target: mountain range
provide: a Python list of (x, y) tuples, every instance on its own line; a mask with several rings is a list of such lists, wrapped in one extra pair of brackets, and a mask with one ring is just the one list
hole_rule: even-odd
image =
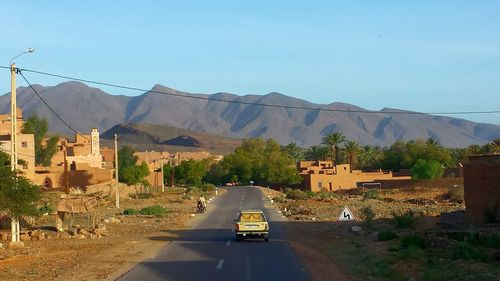
[[(77, 131), (87, 134), (93, 126), (103, 132), (120, 123), (132, 124), (137, 123), (157, 124), (236, 138), (250, 138), (254, 137), (273, 138), (283, 144), (294, 142), (302, 146), (319, 145), (323, 136), (333, 132), (341, 132), (349, 139), (357, 140), (361, 144), (388, 146), (398, 140), (424, 139), (433, 137), (446, 147), (462, 147), (472, 144), (482, 144), (500, 136), (500, 125), (478, 123), (462, 119), (424, 114), (393, 114), (396, 111), (409, 113), (403, 110), (385, 108), (375, 113), (347, 103), (316, 104), (274, 92), (266, 95), (250, 95), (240, 96), (228, 93), (204, 94), (195, 94), (179, 91), (157, 84), (149, 91), (137, 96), (111, 95), (101, 90), (79, 82), (71, 81), (52, 86), (33, 85), (36, 90), (59, 115)], [(20, 86), (17, 90), (18, 107), (22, 108), (25, 117), (35, 113), (48, 119), (50, 131), (66, 134), (73, 132), (54, 116), (30, 88)], [(0, 113), (7, 114), (10, 109), (10, 95), (6, 94), (0, 97)], [(293, 108), (264, 107), (253, 103), (276, 105), (285, 105)], [(233, 101), (224, 103), (218, 100)]]

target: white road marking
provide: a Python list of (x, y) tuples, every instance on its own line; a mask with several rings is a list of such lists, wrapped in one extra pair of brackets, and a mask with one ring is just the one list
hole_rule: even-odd
[(222, 268), (224, 261), (222, 258), (221, 261), (220, 259), (217, 265), (217, 269), (220, 270)]
[(235, 230), (235, 228), (233, 228), (232, 227), (231, 232), (234, 232)]
[(231, 241), (229, 239), (226, 243), (226, 246), (229, 246)]
[(245, 276), (245, 281), (250, 281), (252, 280), (251, 273), (250, 263), (248, 257), (246, 257), (245, 260), (246, 273)]

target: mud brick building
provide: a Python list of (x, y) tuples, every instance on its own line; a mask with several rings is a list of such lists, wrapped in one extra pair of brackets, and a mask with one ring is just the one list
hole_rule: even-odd
[(464, 193), (467, 218), (474, 223), (496, 222), (500, 222), (500, 154), (488, 155), (470, 156), (468, 162), (464, 168)]

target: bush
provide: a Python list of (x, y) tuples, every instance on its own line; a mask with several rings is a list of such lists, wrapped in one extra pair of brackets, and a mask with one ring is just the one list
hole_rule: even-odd
[(206, 184), (202, 186), (201, 189), (202, 191), (206, 192), (210, 192), (215, 190), (216, 189), (215, 185), (211, 184)]
[(44, 213), (50, 214), (54, 213), (55, 210), (48, 204), (43, 205), (45, 206), (40, 207), (38, 211), (39, 211), (40, 214), (46, 214)]
[(190, 186), (187, 188), (187, 192), (190, 193), (196, 192), (200, 192), (200, 189), (198, 187), (194, 186)]
[(398, 236), (397, 234), (390, 230), (381, 230), (383, 231), (379, 231), (378, 236), (378, 241), (389, 241), (397, 238)]
[(297, 189), (288, 189), (286, 192), (286, 198), (290, 199), (303, 200), (304, 200), (310, 197), (311, 196), (307, 193), (301, 190)]
[(415, 224), (414, 214), (413, 211), (409, 210), (404, 214), (402, 215), (398, 215), (395, 213), (393, 213), (393, 225), (397, 228), (401, 229), (406, 228), (412, 228)]
[(272, 198), (273, 201), (278, 203), (282, 203), (284, 202), (284, 198), (280, 196), (276, 196)]
[(144, 208), (140, 210), (129, 208), (124, 210), (123, 213), (125, 215), (150, 215), (158, 217), (161, 217), (168, 213), (168, 209), (164, 207), (157, 205), (152, 205), (154, 206), (149, 206)]
[(445, 195), (446, 198), (451, 200), (454, 201), (461, 203), (464, 201), (464, 189), (463, 185), (457, 185), (449, 187), (447, 192)]
[(191, 200), (191, 196), (187, 194), (183, 194), (185, 195), (182, 195), (181, 199), (184, 200)]
[(365, 225), (370, 228), (372, 227), (372, 223), (375, 216), (375, 214), (372, 208), (368, 206), (364, 206), (360, 211), (364, 221)]
[(453, 259), (474, 260), (485, 260), (486, 256), (483, 249), (476, 247), (472, 245), (467, 242), (462, 242), (460, 241), (456, 243), (455, 244), (453, 248)]
[(412, 179), (416, 181), (426, 179), (434, 179), (439, 178), (443, 175), (444, 169), (440, 163), (434, 160), (418, 159), (414, 166), (411, 169), (411, 175)]
[(410, 249), (408, 248), (417, 249), (425, 249), (427, 244), (425, 240), (421, 235), (417, 234), (411, 234), (402, 239), (401, 246), (404, 249)]
[(141, 208), (140, 214), (145, 215), (151, 215), (159, 217), (161, 217), (168, 213), (168, 209), (167, 209), (164, 207), (157, 205), (152, 205), (154, 206), (149, 206), (142, 209)]
[(373, 189), (369, 189), (371, 190), (367, 190), (363, 195), (363, 198), (368, 199), (378, 199), (380, 198), (378, 190)]
[(139, 210), (134, 209), (130, 208), (128, 208), (124, 210), (123, 213), (125, 215), (138, 215), (140, 214)]

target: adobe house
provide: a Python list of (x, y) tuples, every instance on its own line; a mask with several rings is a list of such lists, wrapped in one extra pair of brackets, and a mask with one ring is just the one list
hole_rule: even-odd
[(73, 142), (66, 138), (60, 138), (57, 143), (57, 151), (52, 158), (50, 167), (36, 167), (35, 182), (45, 188), (76, 187), (85, 188), (89, 185), (112, 182), (114, 177), (114, 167), (106, 164), (104, 158), (101, 154), (100, 145), (99, 133), (97, 129), (93, 128), (90, 135), (85, 135), (75, 134), (75, 138)]
[(306, 189), (314, 192), (325, 191), (333, 191), (341, 189), (349, 189), (356, 188), (361, 183), (376, 183), (377, 181), (398, 180), (408, 180), (412, 177), (406, 176), (395, 177), (390, 170), (388, 172), (380, 170), (373, 172), (364, 172), (360, 170), (351, 170), (350, 164), (345, 164), (333, 165), (333, 161), (300, 161), (297, 165), (298, 170)]
[[(18, 168), (28, 180), (34, 181), (35, 177), (35, 157), (34, 134), (25, 134), (19, 133), (22, 131), (24, 124), (24, 120), (22, 116), (22, 110), (17, 107), (17, 144)], [(11, 151), (11, 123), (10, 114), (2, 114), (0, 117), (0, 149), (10, 155)]]
[(500, 222), (500, 154), (488, 155), (469, 156), (469, 159), (464, 168), (464, 196), (466, 208), (466, 215), (469, 220), (474, 223)]

